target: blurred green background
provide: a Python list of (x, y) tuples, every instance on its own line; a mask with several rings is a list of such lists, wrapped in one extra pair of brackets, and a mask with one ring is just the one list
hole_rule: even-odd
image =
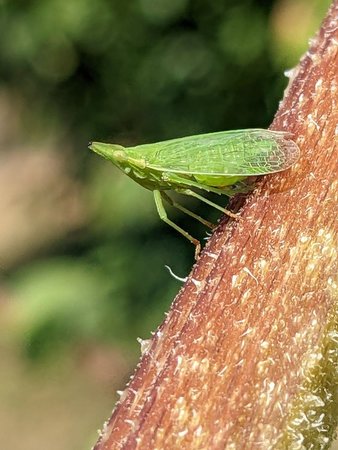
[[(178, 276), (186, 277), (194, 260), (194, 247), (158, 219), (151, 193), (141, 188), (86, 148), (89, 140), (97, 140), (125, 144), (141, 143), (199, 133), (250, 127), (265, 127), (270, 124), (287, 83), (284, 71), (294, 66), (307, 48), (308, 40), (318, 28), (330, 2), (325, 0), (136, 0), (1, 0), (0, 5), (0, 237), (0, 448), (16, 450), (72, 450), (88, 448), (96, 442), (96, 430), (110, 414), (116, 396), (115, 391), (123, 388), (140, 354), (139, 337), (147, 339), (160, 323), (180, 285), (165, 269), (168, 264)], [(171, 210), (171, 217), (202, 240), (206, 230)], [(203, 210), (202, 215), (217, 221), (211, 210)]]

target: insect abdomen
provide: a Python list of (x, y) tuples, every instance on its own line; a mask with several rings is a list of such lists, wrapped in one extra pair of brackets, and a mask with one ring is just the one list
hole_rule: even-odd
[(200, 183), (207, 186), (218, 187), (223, 187), (230, 186), (246, 178), (247, 177), (241, 176), (223, 176), (201, 175), (193, 175), (193, 178)]

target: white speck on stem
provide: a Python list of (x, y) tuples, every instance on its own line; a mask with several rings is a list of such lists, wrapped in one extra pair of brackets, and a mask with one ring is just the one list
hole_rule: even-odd
[(237, 282), (238, 276), (239, 275), (233, 275), (232, 278), (231, 283), (232, 287), (235, 287)]
[(310, 239), (309, 236), (302, 235), (300, 238), (300, 242), (303, 243), (309, 242), (307, 241)]
[(244, 332), (242, 333), (240, 337), (243, 337), (253, 332), (254, 331), (253, 328), (249, 328)]
[(256, 281), (257, 285), (259, 284), (258, 280), (257, 279), (247, 267), (244, 267), (243, 270), (245, 272), (248, 274)]
[(318, 79), (315, 85), (315, 90), (317, 90), (322, 86), (322, 82), (323, 82), (321, 78), (319, 79)]
[(227, 371), (228, 367), (228, 365), (225, 365), (220, 371), (218, 374), (218, 376), (223, 376), (226, 371)]
[(197, 288), (201, 286), (201, 281), (197, 280), (198, 279), (191, 278), (191, 281)]
[(188, 433), (188, 429), (184, 429), (183, 431), (178, 432), (178, 436), (181, 438), (182, 438)]
[(218, 255), (214, 253), (210, 252), (205, 252), (205, 254), (211, 258), (216, 259), (217, 259)]
[(177, 280), (182, 282), (186, 282), (188, 278), (189, 277), (185, 277), (183, 278), (178, 276), (174, 274), (171, 268), (167, 265), (165, 265), (165, 269), (166, 267), (172, 277)]
[(150, 339), (143, 339), (138, 337), (137, 340), (137, 341), (140, 345), (141, 350), (141, 354), (143, 355), (149, 350), (152, 340)]
[(310, 124), (316, 125), (315, 126), (317, 130), (317, 132), (320, 128), (319, 124), (313, 119), (312, 114), (308, 114), (308, 117), (307, 115)]
[(295, 72), (295, 68), (290, 68), (292, 69), (285, 70), (284, 73), (285, 77), (289, 78), (290, 79), (294, 76)]

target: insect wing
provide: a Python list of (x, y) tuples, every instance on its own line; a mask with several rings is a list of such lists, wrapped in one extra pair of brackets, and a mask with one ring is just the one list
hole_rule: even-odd
[(155, 170), (185, 174), (239, 176), (261, 175), (285, 170), (298, 160), (300, 152), (296, 143), (290, 139), (290, 133), (272, 131), (260, 129), (250, 129), (246, 130), (229, 131), (199, 135), (165, 141), (153, 144), (142, 145), (127, 149), (137, 157), (143, 157), (148, 168)]

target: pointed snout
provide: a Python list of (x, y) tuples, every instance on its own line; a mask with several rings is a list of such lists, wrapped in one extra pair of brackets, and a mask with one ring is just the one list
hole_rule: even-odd
[(108, 160), (113, 160), (114, 158), (114, 154), (116, 151), (120, 151), (124, 149), (125, 148), (119, 145), (96, 142), (90, 142), (88, 146), (91, 150)]

